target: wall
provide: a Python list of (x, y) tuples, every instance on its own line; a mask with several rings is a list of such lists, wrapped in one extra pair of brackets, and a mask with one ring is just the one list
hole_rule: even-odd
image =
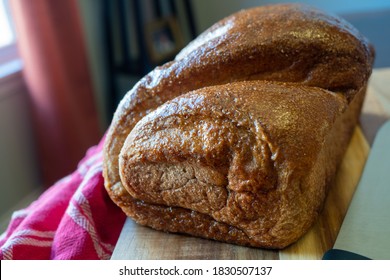
[(28, 104), (28, 97), (20, 72), (14, 74), (5, 78), (0, 78), (0, 175), (0, 212), (0, 216), (9, 209), (30, 193), (40, 188), (39, 176), (36, 161), (35, 149)]
[(386, 67), (390, 67), (390, 56), (388, 55), (390, 51), (390, 39), (389, 32), (386, 26), (390, 26), (390, 9), (385, 9), (380, 11), (372, 11), (361, 13), (357, 13), (343, 14), (343, 17), (348, 21), (370, 40), (370, 42), (374, 45), (376, 54), (374, 67), (377, 68)]
[(218, 20), (231, 14), (239, 10), (246, 8), (263, 5), (287, 2), (291, 2), (302, 3), (314, 6), (318, 8), (331, 13), (342, 14), (357, 13), (385, 9), (390, 9), (390, 1), (386, 0), (342, 0), (344, 1), (337, 0), (315, 1), (316, 0), (291, 1), (269, 0), (223, 0), (192, 0), (192, 4), (197, 21), (198, 31), (202, 31), (206, 29)]
[(106, 58), (106, 53), (104, 37), (104, 29), (102, 17), (103, 2), (100, 0), (79, 0), (78, 2), (80, 11), (80, 15), (82, 23), (90, 68), (91, 76), (93, 82), (96, 99), (97, 108), (102, 131), (106, 129), (112, 117), (108, 115), (107, 105), (107, 93), (108, 85), (107, 74), (108, 64)]

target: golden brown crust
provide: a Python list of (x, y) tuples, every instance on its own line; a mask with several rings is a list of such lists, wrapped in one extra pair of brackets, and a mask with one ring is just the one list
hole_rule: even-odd
[[(296, 240), (312, 223), (322, 203), (326, 190), (340, 160), (358, 116), (362, 99), (355, 96), (364, 96), (364, 89), (371, 71), (374, 53), (366, 40), (352, 27), (341, 20), (300, 5), (275, 5), (243, 11), (226, 18), (209, 29), (182, 51), (174, 61), (157, 68), (141, 80), (124, 98), (118, 108), (107, 136), (105, 146), (104, 175), (106, 188), (112, 199), (130, 216), (138, 222), (162, 230), (185, 233), (223, 241), (254, 246), (281, 248)], [(341, 138), (339, 148), (329, 149), (336, 136)], [(160, 105), (178, 96), (181, 96), (155, 110)], [(305, 193), (315, 197), (312, 202)]]
[[(298, 185), (315, 162), (322, 147), (324, 138), (329, 134), (334, 122), (346, 108), (346, 100), (340, 96), (322, 89), (293, 84), (256, 81), (239, 82), (204, 88), (176, 98), (149, 114), (138, 123), (129, 135), (121, 151), (120, 160), (121, 180), (130, 195), (146, 203), (180, 207), (209, 215), (216, 221), (228, 224), (245, 234), (253, 246), (279, 247), (281, 236), (273, 236), (273, 229), (283, 224), (287, 229), (281, 235), (289, 240), (298, 238), (306, 228), (301, 227), (303, 223), (309, 224), (314, 216), (311, 204), (302, 202), (306, 192), (317, 186), (305, 185)], [(280, 212), (285, 208), (290, 208), (283, 196), (295, 201), (295, 206), (287, 211), (288, 215), (282, 216)], [(309, 134), (306, 130), (317, 131)]]

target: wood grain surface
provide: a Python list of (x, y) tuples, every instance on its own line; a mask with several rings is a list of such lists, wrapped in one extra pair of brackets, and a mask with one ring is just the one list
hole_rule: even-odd
[(390, 116), (390, 108), (386, 109), (385, 102), (390, 97), (390, 93), (386, 87), (387, 80), (390, 79), (390, 69), (374, 70), (369, 86), (360, 121), (360, 126), (356, 128), (350, 144), (338, 171), (335, 183), (329, 192), (322, 212), (315, 224), (300, 240), (283, 250), (265, 250), (234, 245), (182, 235), (161, 232), (135, 224), (131, 219), (127, 218), (111, 259), (321, 259), (325, 251), (332, 248), (365, 164), (372, 142), (378, 129)]

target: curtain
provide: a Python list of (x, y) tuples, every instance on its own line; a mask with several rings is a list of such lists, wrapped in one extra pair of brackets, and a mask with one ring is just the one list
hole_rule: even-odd
[(23, 63), (23, 73), (30, 95), (34, 127), (41, 175), (44, 186), (48, 186), (73, 170), (90, 145), (96, 144), (101, 136), (97, 115), (92, 83), (89, 71), (81, 24), (76, 0), (11, 0), (11, 9), (13, 14), (19, 50)]

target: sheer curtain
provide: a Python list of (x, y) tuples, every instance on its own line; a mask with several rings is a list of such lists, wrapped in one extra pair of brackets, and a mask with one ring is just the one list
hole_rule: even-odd
[(49, 0), (11, 0), (11, 7), (15, 23), (18, 47), (23, 61), (23, 74), (30, 94), (36, 138), (43, 184), (48, 186), (74, 169), (88, 147), (97, 143), (102, 134), (99, 128), (92, 83), (89, 72), (81, 25), (76, 0), (57, 1)]

